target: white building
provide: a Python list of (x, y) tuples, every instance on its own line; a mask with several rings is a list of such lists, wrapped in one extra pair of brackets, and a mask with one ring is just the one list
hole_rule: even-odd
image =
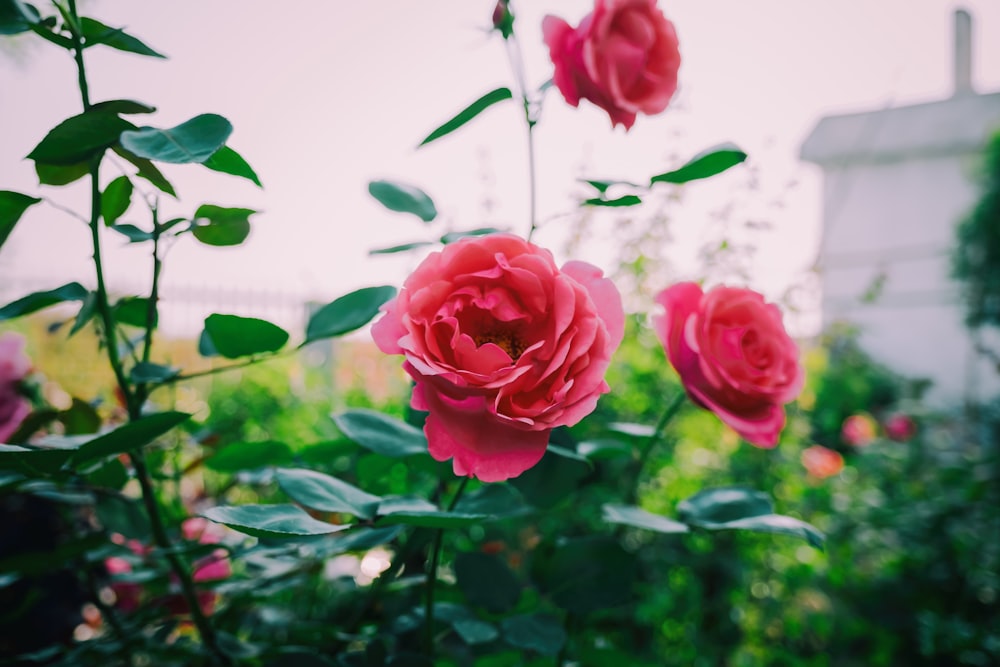
[(820, 165), (824, 178), (823, 230), (818, 262), (822, 284), (823, 326), (845, 319), (859, 326), (861, 344), (873, 357), (905, 375), (934, 381), (927, 400), (942, 407), (995, 396), (1000, 390), (997, 374), (987, 359), (976, 353), (974, 342), (964, 327), (957, 286), (949, 277), (955, 225), (966, 215), (978, 198), (975, 176), (982, 148), (993, 132), (1000, 131), (1000, 93), (978, 95), (971, 86), (971, 17), (964, 10), (955, 13), (954, 95), (948, 99), (910, 106), (883, 109), (823, 118), (801, 147), (801, 159)]

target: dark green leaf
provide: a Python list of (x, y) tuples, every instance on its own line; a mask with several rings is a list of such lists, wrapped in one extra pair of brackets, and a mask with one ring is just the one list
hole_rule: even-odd
[(608, 459), (631, 456), (633, 451), (631, 446), (621, 441), (607, 438), (596, 439), (580, 442), (577, 447), (577, 452), (590, 460), (597, 460)]
[(11, 35), (25, 32), (31, 29), (32, 24), (38, 23), (42, 18), (34, 7), (20, 0), (3, 0), (0, 4), (0, 35)]
[(334, 477), (313, 471), (301, 469), (278, 469), (277, 474), (277, 481), (282, 490), (296, 502), (312, 509), (327, 512), (343, 512), (365, 519), (373, 518), (378, 505), (382, 499)]
[(204, 204), (198, 208), (193, 217), (192, 233), (200, 242), (214, 246), (229, 246), (241, 244), (248, 236), (250, 232), (250, 226), (249, 217), (257, 211), (245, 208), (226, 208), (208, 204)]
[(543, 613), (533, 613), (513, 616), (502, 619), (501, 624), (505, 641), (509, 644), (521, 649), (534, 651), (543, 655), (554, 656), (561, 650), (567, 639), (565, 631), (559, 619), (552, 615)]
[(259, 187), (263, 186), (257, 174), (241, 155), (231, 148), (224, 145), (203, 162), (203, 166), (215, 171), (248, 179)]
[(277, 352), (288, 342), (289, 334), (284, 329), (264, 320), (233, 315), (211, 314), (205, 321), (205, 332), (209, 338), (213, 349), (221, 356), (232, 359), (252, 355)]
[(578, 459), (562, 456), (550, 447), (539, 463), (509, 482), (520, 492), (528, 502), (538, 508), (547, 509), (567, 500), (586, 478), (591, 474), (592, 464), (582, 457)]
[(70, 301), (83, 301), (89, 293), (83, 286), (78, 283), (73, 282), (51, 290), (33, 293), (12, 302), (0, 308), (0, 321), (7, 320), (26, 315), (59, 303)]
[(143, 230), (131, 224), (120, 224), (118, 225), (113, 225), (111, 229), (127, 237), (130, 243), (136, 243), (148, 241), (152, 239), (152, 233)]
[(636, 570), (633, 556), (624, 551), (617, 541), (603, 535), (565, 540), (553, 547), (545, 546), (536, 555), (533, 565), (533, 574), (542, 590), (560, 607), (576, 613), (585, 613), (622, 604), (631, 598), (631, 589)]
[(179, 368), (148, 362), (138, 362), (132, 369), (130, 373), (130, 378), (133, 383), (160, 383), (172, 379), (181, 373)]
[(508, 566), (498, 556), (477, 552), (458, 553), (455, 559), (454, 566), (457, 583), (469, 604), (483, 607), (492, 613), (501, 613), (512, 609), (517, 603), (521, 594), (521, 585)]
[(766, 514), (715, 524), (706, 524), (702, 527), (713, 530), (745, 530), (749, 531), (782, 534), (797, 537), (805, 540), (815, 548), (822, 549), (825, 539), (824, 535), (812, 525), (798, 519), (784, 515), (772, 514)]
[(493, 517), (483, 514), (470, 514), (437, 510), (438, 509), (414, 510), (401, 509), (385, 512), (385, 503), (379, 505), (377, 525), (408, 525), (441, 529), (465, 527), (480, 524)]
[(626, 207), (638, 205), (642, 203), (641, 198), (636, 195), (629, 194), (610, 200), (599, 198), (593, 198), (584, 200), (582, 204), (586, 206), (607, 207)]
[(380, 306), (396, 296), (397, 288), (390, 286), (378, 286), (361, 288), (337, 299), (319, 309), (310, 317), (307, 327), (305, 344), (318, 340), (342, 335), (362, 327), (378, 314)]
[(456, 512), (471, 514), (480, 514), (501, 517), (530, 512), (520, 494), (514, 487), (508, 484), (492, 483), (464, 495), (454, 508)]
[(37, 23), (30, 24), (30, 30), (47, 41), (67, 50), (72, 50), (74, 47), (72, 40), (68, 37), (55, 32), (51, 29), (50, 25), (44, 21)]
[(432, 513), (438, 511), (437, 506), (430, 502), (422, 498), (410, 496), (387, 496), (381, 500), (374, 514), (382, 516), (389, 515), (395, 513), (410, 513), (417, 512)]
[(39, 203), (41, 199), (11, 191), (0, 190), (0, 249), (25, 211), (32, 205)]
[(451, 623), (452, 627), (455, 631), (466, 644), (473, 645), (491, 642), (499, 637), (499, 633), (495, 626), (491, 623), (474, 618), (464, 618), (458, 619)]
[(433, 202), (427, 194), (417, 187), (402, 183), (385, 180), (377, 180), (369, 183), (368, 190), (373, 197), (389, 210), (414, 214), (426, 223), (436, 219), (437, 211)]
[(383, 248), (371, 250), (369, 251), (368, 255), (391, 254), (408, 251), (423, 247), (434, 245), (432, 242), (423, 241), (419, 241)]
[(317, 654), (314, 648), (279, 647), (275, 654), (269, 657), (264, 663), (264, 667), (337, 667), (341, 664)]
[(252, 470), (268, 466), (278, 466), (287, 464), (292, 461), (293, 455), (291, 449), (286, 443), (275, 441), (267, 440), (233, 443), (222, 447), (206, 460), (205, 465), (210, 469), (221, 472), (233, 473), (244, 470)]
[[(119, 323), (141, 328), (145, 328), (147, 324), (149, 305), (149, 299), (145, 297), (123, 297), (114, 305), (113, 312), (115, 320)], [(154, 311), (153, 326), (155, 327), (159, 321), (157, 315)]]
[(83, 400), (74, 397), (69, 408), (62, 410), (58, 413), (58, 419), (63, 425), (65, 435), (93, 434), (100, 430), (102, 419), (93, 406)]
[(333, 416), (334, 421), (344, 435), (359, 445), (378, 454), (394, 458), (427, 453), (426, 439), (422, 431), (406, 423), (378, 412), (364, 409), (357, 409), (342, 412)]
[(496, 233), (502, 233), (502, 230), (492, 227), (484, 227), (465, 231), (451, 232), (444, 234), (440, 239), (441, 244), (449, 244), (466, 237), (475, 236), (481, 236)]
[(68, 335), (71, 337), (88, 324), (91, 319), (96, 315), (96, 310), (98, 301), (96, 292), (90, 292), (84, 300), (74, 320), (73, 326), (71, 328)]
[(116, 143), (123, 132), (133, 129), (134, 125), (112, 113), (104, 111), (84, 113), (67, 119), (51, 130), (26, 158), (39, 163), (68, 166), (83, 162), (103, 153), (106, 149)]
[(126, 33), (120, 28), (112, 28), (91, 18), (81, 17), (80, 21), (82, 34), (85, 40), (85, 47), (102, 44), (118, 50), (152, 57), (165, 58), (166, 56), (155, 51), (138, 39)]
[(224, 117), (214, 114), (201, 114), (171, 129), (162, 129), (147, 127), (121, 133), (120, 140), (122, 147), (139, 157), (170, 163), (201, 163), (208, 159), (224, 145), (232, 131), (232, 125)]
[(0, 560), (0, 572), (19, 572), (23, 574), (41, 574), (50, 575), (87, 553), (101, 548), (105, 543), (104, 535), (93, 533), (85, 537), (74, 540), (54, 548), (50, 548), (43, 551), (31, 551), (18, 553)]
[(116, 220), (124, 214), (130, 206), (133, 186), (127, 176), (119, 176), (108, 184), (101, 197), (101, 213), (106, 225), (110, 226), (114, 224)]
[(392, 526), (381, 528), (372, 528), (360, 526), (355, 524), (349, 532), (338, 536), (335, 543), (324, 548), (324, 552), (328, 555), (353, 551), (365, 551), (390, 542), (400, 535), (403, 530), (403, 526)]
[(112, 113), (129, 115), (132, 114), (146, 114), (155, 112), (156, 108), (137, 101), (136, 100), (110, 100), (93, 104), (90, 111), (104, 111)]
[(654, 514), (637, 507), (609, 503), (602, 506), (603, 518), (606, 522), (640, 528), (666, 534), (685, 533), (691, 531), (687, 525), (660, 515)]
[(731, 487), (703, 490), (678, 504), (678, 517), (685, 523), (702, 526), (713, 523), (721, 523), (769, 514), (772, 512), (772, 504), (767, 495), (761, 492), (743, 488)]
[(107, 461), (104, 465), (89, 473), (86, 476), (88, 483), (95, 486), (119, 490), (129, 481), (129, 474), (123, 463), (116, 458)]
[(579, 179), (579, 181), (587, 184), (593, 187), (604, 196), (608, 189), (614, 186), (621, 185), (636, 188), (641, 188), (642, 186), (628, 181), (616, 180), (601, 180)]
[(272, 538), (323, 535), (349, 529), (350, 525), (334, 525), (314, 519), (298, 506), (286, 505), (259, 505), (225, 506), (211, 508), (202, 513), (205, 518), (225, 525), (238, 531), (255, 537)]
[(660, 182), (679, 184), (710, 177), (722, 172), (746, 160), (747, 154), (732, 143), (724, 143), (701, 152), (678, 169), (654, 176), (650, 180), (651, 185)]
[(420, 143), (418, 147), (425, 145), (458, 129), (489, 107), (500, 102), (513, 98), (512, 91), (504, 86), (491, 91), (480, 97), (449, 120), (434, 130)]
[(47, 476), (58, 472), (76, 450), (70, 449), (30, 449), (16, 445), (0, 444), (0, 469), (17, 471), (30, 478)]
[(75, 181), (87, 175), (90, 169), (88, 163), (85, 161), (70, 165), (54, 165), (42, 163), (35, 163), (35, 169), (40, 184), (45, 185), (61, 186)]
[(203, 330), (199, 336), (198, 343), (198, 351), (201, 356), (206, 357), (211, 357), (220, 356), (218, 351), (216, 349), (211, 337), (207, 331)]
[(114, 146), (112, 150), (135, 166), (137, 169), (137, 175), (143, 178), (152, 184), (160, 190), (172, 196), (176, 197), (176, 193), (172, 185), (152, 162), (146, 158), (142, 158), (126, 150), (120, 146)]
[(191, 414), (180, 412), (168, 411), (150, 415), (128, 423), (83, 444), (75, 451), (69, 463), (75, 467), (105, 457), (133, 451), (148, 444), (158, 437), (191, 418)]

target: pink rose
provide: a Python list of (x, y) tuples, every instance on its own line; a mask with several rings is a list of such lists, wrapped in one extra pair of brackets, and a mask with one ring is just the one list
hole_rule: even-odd
[(599, 396), (609, 390), (603, 375), (623, 335), (624, 317), (620, 294), (599, 269), (583, 262), (570, 262), (558, 269), (551, 253), (513, 235), (495, 234), (462, 240), (429, 255), (406, 281), (397, 298), (382, 307), (385, 315), (373, 325), (373, 337), (382, 352), (405, 355), (404, 367), (416, 382), (411, 401), (413, 408), (430, 412), (424, 428), (431, 456), (440, 461), (453, 459), (454, 474), (498, 482), (519, 475), (542, 459), (553, 427), (575, 424), (594, 409)]
[(914, 420), (908, 415), (901, 413), (896, 413), (889, 416), (884, 425), (886, 435), (890, 439), (897, 442), (906, 442), (912, 439), (916, 434), (917, 426)]
[(835, 451), (819, 445), (815, 445), (802, 450), (801, 461), (809, 474), (819, 479), (823, 479), (838, 474), (844, 468), (844, 460), (842, 455)]
[(653, 318), (653, 325), (690, 398), (697, 404), (710, 410), (749, 442), (760, 447), (774, 447), (785, 422), (783, 405), (797, 396), (804, 382), (804, 373), (799, 363), (797, 347), (783, 327), (781, 313), (776, 306), (765, 302), (763, 296), (749, 289), (719, 286), (705, 292), (695, 283), (683, 281), (658, 293), (655, 301), (665, 307), (665, 313)]
[(24, 338), (13, 331), (0, 334), (0, 442), (5, 442), (16, 430), (31, 411), (30, 403), (18, 390), (19, 383), (27, 376), (31, 369), (31, 362), (24, 353)]
[(841, 437), (843, 441), (850, 445), (857, 447), (863, 447), (868, 445), (876, 439), (877, 435), (877, 422), (869, 415), (860, 413), (850, 416), (844, 420), (841, 429)]
[(680, 63), (677, 36), (673, 25), (656, 6), (655, 0), (596, 0), (593, 12), (583, 19), (577, 28), (573, 29), (561, 18), (546, 16), (543, 22), (543, 34), (554, 65), (553, 81), (569, 105), (577, 107), (581, 98), (587, 99), (607, 112), (613, 125), (621, 123), (627, 131), (634, 123), (638, 112), (650, 115), (662, 112), (667, 106), (677, 87), (677, 74)]

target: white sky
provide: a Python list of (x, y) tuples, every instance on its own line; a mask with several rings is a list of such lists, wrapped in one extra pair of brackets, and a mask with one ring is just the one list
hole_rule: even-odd
[[(249, 242), (234, 249), (205, 248), (187, 237), (168, 256), (165, 287), (211, 285), (288, 291), (327, 301), (364, 284), (399, 283), (420, 256), (368, 258), (369, 249), (433, 236), (416, 218), (387, 212), (367, 195), (367, 181), (383, 177), (414, 183), (433, 196), (443, 216), (433, 232), (490, 225), (525, 233), (528, 225), (524, 132), (517, 104), (495, 107), (459, 132), (417, 151), (413, 148), (428, 132), (485, 91), (512, 83), (501, 39), (486, 32), (494, 0), (384, 0), (295, 3), (247, 2), (152, 3), (129, 0), (90, 0), (80, 10), (112, 26), (121, 26), (170, 58), (164, 62), (96, 46), (86, 53), (93, 101), (128, 97), (158, 106), (158, 114), (132, 120), (168, 128), (204, 111), (225, 115), (236, 127), (229, 143), (255, 167), (266, 189), (195, 165), (163, 166), (182, 199), (163, 203), (164, 218), (191, 214), (201, 203), (259, 208)], [(585, 102), (573, 110), (552, 89), (537, 134), (541, 219), (570, 210), (583, 190), (575, 180), (579, 175), (643, 180), (712, 144), (731, 140), (748, 151), (760, 188), (748, 194), (742, 166), (719, 178), (687, 186), (684, 207), (677, 216), (676, 273), (694, 270), (693, 256), (709, 229), (708, 212), (736, 196), (748, 210), (734, 215), (768, 219), (774, 231), (762, 238), (752, 285), (775, 298), (813, 262), (819, 232), (821, 184), (818, 167), (797, 162), (798, 147), (822, 115), (936, 99), (951, 93), (952, 13), (960, 5), (972, 11), (974, 24), (973, 83), (980, 92), (1000, 90), (1000, 38), (1000, 3), (995, 0), (755, 0), (673, 0), (659, 4), (677, 27), (682, 50), (681, 88), (671, 109), (657, 117), (640, 117), (631, 132), (611, 131), (606, 114)], [(5, 46), (0, 57), (0, 189), (39, 193), (31, 162), (21, 159), (56, 123), (81, 110), (72, 59), (58, 48), (30, 36)], [(0, 254), (0, 281), (42, 289), (71, 280), (92, 283), (86, 226), (49, 206), (30, 209)], [(514, 0), (530, 83), (537, 85), (552, 75), (539, 24), (547, 12), (576, 24), (592, 7), (590, 0)], [(146, 249), (130, 248), (108, 234), (111, 289), (134, 289), (146, 283)], [(86, 212), (85, 187), (40, 189), (57, 202)], [(555, 221), (535, 238), (558, 252), (563, 238)], [(598, 242), (581, 258), (607, 263)], [(143, 223), (142, 208), (134, 205), (122, 221)], [(611, 229), (614, 211), (599, 216)]]

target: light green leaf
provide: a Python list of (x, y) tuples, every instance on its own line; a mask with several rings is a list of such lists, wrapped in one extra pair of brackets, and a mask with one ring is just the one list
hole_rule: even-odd
[(306, 339), (303, 345), (314, 341), (346, 334), (363, 326), (378, 314), (380, 306), (395, 297), (397, 290), (392, 285), (362, 288), (341, 297), (317, 310), (310, 318), (306, 330)]
[(365, 519), (373, 518), (376, 510), (382, 499), (334, 477), (317, 472), (303, 469), (278, 469), (277, 474), (277, 481), (282, 490), (296, 502), (309, 508), (325, 512), (338, 512), (347, 513)]
[(610, 503), (602, 506), (603, 518), (608, 523), (630, 526), (667, 534), (685, 533), (690, 532), (689, 526), (666, 517), (651, 513), (638, 507)]
[(131, 224), (119, 224), (111, 226), (111, 229), (123, 235), (128, 238), (130, 243), (137, 243), (147, 241), (152, 239), (152, 233), (143, 230)]
[(232, 126), (228, 120), (218, 114), (201, 114), (171, 129), (160, 129), (148, 127), (121, 133), (120, 142), (123, 148), (139, 157), (170, 163), (203, 163), (224, 145), (232, 131)]
[(492, 227), (486, 227), (463, 231), (459, 231), (446, 233), (440, 238), (440, 242), (446, 245), (467, 237), (480, 236), (496, 233), (502, 233), (504, 230)]
[(382, 248), (370, 250), (368, 255), (392, 254), (409, 251), (419, 248), (434, 245), (432, 242), (426, 241), (419, 241), (417, 242), (413, 242)]
[(742, 162), (747, 158), (747, 154), (734, 144), (730, 143), (724, 143), (705, 150), (692, 158), (680, 168), (654, 176), (650, 180), (650, 185), (660, 182), (679, 184), (694, 180), (708, 178), (724, 171)]
[(769, 514), (772, 512), (772, 504), (767, 495), (761, 492), (737, 487), (722, 487), (702, 491), (678, 503), (678, 517), (685, 523), (702, 526), (712, 523), (720, 523)]
[(430, 222), (436, 218), (437, 210), (431, 198), (422, 190), (412, 185), (386, 180), (371, 181), (368, 187), (370, 195), (391, 211), (410, 213), (415, 215), (425, 222)]
[(717, 524), (706, 524), (702, 527), (712, 530), (741, 530), (789, 535), (795, 537), (806, 540), (813, 548), (822, 549), (825, 541), (825, 536), (811, 524), (789, 516), (774, 514), (766, 514)]
[(235, 315), (211, 314), (205, 321), (204, 331), (210, 339), (213, 349), (222, 356), (230, 359), (259, 354), (278, 352), (287, 342), (289, 337), (288, 332), (274, 324), (261, 319), (241, 317)]
[(112, 180), (105, 189), (101, 197), (101, 214), (107, 226), (113, 225), (127, 210), (130, 206), (133, 186), (128, 177), (123, 175)]
[(493, 517), (483, 514), (470, 514), (437, 510), (408, 510), (402, 509), (385, 514), (380, 506), (376, 525), (382, 526), (389, 525), (408, 525), (431, 528), (447, 529), (465, 527), (480, 524)]
[(152, 49), (138, 39), (126, 33), (120, 28), (111, 28), (96, 20), (82, 16), (80, 20), (82, 33), (85, 41), (85, 48), (96, 45), (102, 44), (118, 50), (158, 58), (165, 58), (166, 56)]
[(248, 236), (250, 232), (250, 226), (249, 217), (258, 212), (252, 209), (242, 208), (226, 208), (208, 204), (204, 204), (198, 208), (193, 217), (191, 232), (200, 242), (214, 246), (229, 246), (241, 244)]
[(202, 163), (208, 169), (248, 179), (259, 187), (263, 186), (257, 174), (241, 155), (231, 148), (224, 145)]
[(0, 249), (25, 211), (32, 205), (39, 203), (41, 199), (11, 191), (0, 190)]
[(449, 120), (434, 130), (419, 144), (418, 148), (427, 144), (456, 130), (471, 120), (486, 109), (495, 104), (513, 98), (511, 90), (505, 87), (500, 87), (485, 94), (473, 102)]
[(80, 283), (73, 282), (51, 290), (33, 293), (12, 302), (0, 308), (0, 321), (7, 320), (26, 315), (59, 303), (70, 301), (83, 301), (89, 293)]
[(402, 421), (372, 410), (356, 409), (346, 411), (333, 415), (334, 422), (344, 435), (359, 445), (381, 455), (395, 458), (427, 453), (426, 439), (422, 431)]
[(200, 514), (211, 521), (223, 524), (240, 532), (259, 538), (286, 538), (329, 534), (349, 529), (351, 525), (334, 525), (314, 519), (303, 510), (293, 505), (251, 505), (214, 507)]

